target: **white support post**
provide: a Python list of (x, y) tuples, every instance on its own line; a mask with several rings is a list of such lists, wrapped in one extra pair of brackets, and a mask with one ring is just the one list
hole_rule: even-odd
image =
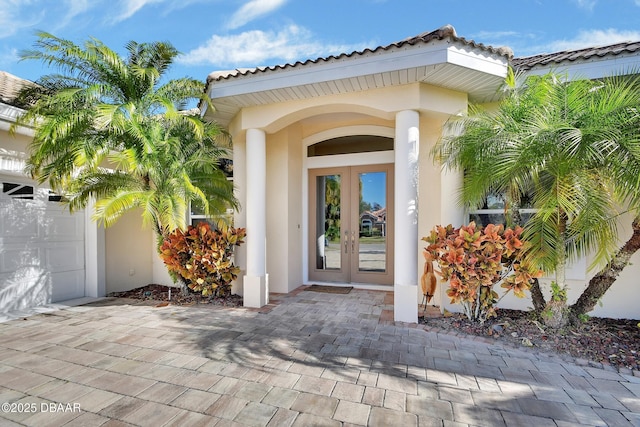
[(268, 276), (266, 272), (266, 135), (264, 131), (257, 129), (248, 129), (246, 135), (246, 207), (245, 205), (247, 234), (246, 241), (246, 258), (247, 268), (243, 283), (243, 299), (245, 307), (261, 307), (268, 304), (269, 295), (268, 286)]
[(92, 297), (101, 297), (106, 295), (105, 239), (105, 229), (92, 220), (92, 215), (94, 211), (95, 202), (92, 199), (85, 209), (84, 218), (85, 244), (85, 296)]
[(394, 275), (394, 320), (412, 323), (417, 323), (418, 317), (418, 210), (417, 188), (418, 184), (419, 118), (419, 112), (407, 110), (396, 113), (395, 154), (395, 200)]

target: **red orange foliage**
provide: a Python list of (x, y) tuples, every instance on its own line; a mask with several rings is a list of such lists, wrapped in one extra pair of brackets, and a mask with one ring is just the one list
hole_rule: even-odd
[(212, 229), (208, 223), (202, 222), (194, 226), (189, 226), (186, 231), (176, 230), (165, 239), (161, 247), (160, 256), (169, 270), (181, 278), (189, 288), (197, 292), (201, 292), (203, 296), (213, 295), (226, 296), (230, 293), (232, 281), (236, 279), (240, 269), (234, 265), (232, 257), (234, 247), (241, 245), (246, 234), (245, 228), (233, 228), (220, 221), (217, 225), (217, 229)]
[(423, 254), (427, 262), (435, 261), (440, 269), (435, 270), (442, 280), (450, 282), (447, 294), (451, 299), (451, 303), (460, 303), (469, 319), (482, 322), (487, 318), (495, 315), (495, 308), (499, 295), (493, 288), (497, 283), (508, 292), (513, 291), (516, 296), (523, 297), (530, 286), (532, 280), (542, 275), (541, 271), (524, 260), (526, 245), (520, 238), (523, 230), (519, 227), (506, 229), (501, 225), (490, 224), (483, 228), (473, 222), (459, 228), (436, 226), (427, 237), (422, 238), (430, 244), (424, 249)]

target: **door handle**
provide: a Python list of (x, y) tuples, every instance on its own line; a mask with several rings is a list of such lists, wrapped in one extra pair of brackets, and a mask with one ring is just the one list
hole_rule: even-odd
[(353, 255), (355, 252), (355, 231), (352, 231), (351, 241), (351, 245), (352, 253)]
[(345, 231), (344, 243), (344, 247), (345, 253), (346, 255), (348, 252), (348, 238), (349, 232), (347, 231)]

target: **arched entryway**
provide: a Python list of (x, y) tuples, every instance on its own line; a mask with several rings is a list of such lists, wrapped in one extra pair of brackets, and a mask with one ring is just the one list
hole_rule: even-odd
[(394, 246), (393, 233), (393, 221), (394, 217), (393, 200), (394, 178), (393, 163), (384, 163), (393, 157), (393, 138), (371, 135), (351, 135), (320, 141), (307, 147), (308, 181), (308, 264), (309, 280), (320, 282), (355, 283), (371, 285), (393, 285)]

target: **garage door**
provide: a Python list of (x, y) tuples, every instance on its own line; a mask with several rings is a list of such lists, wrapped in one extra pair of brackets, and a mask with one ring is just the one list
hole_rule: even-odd
[(24, 309), (29, 307), (81, 297), (85, 295), (84, 224), (84, 212), (79, 212), (71, 215), (60, 202), (60, 197), (43, 188), (39, 188), (32, 183), (0, 176), (0, 312)]

